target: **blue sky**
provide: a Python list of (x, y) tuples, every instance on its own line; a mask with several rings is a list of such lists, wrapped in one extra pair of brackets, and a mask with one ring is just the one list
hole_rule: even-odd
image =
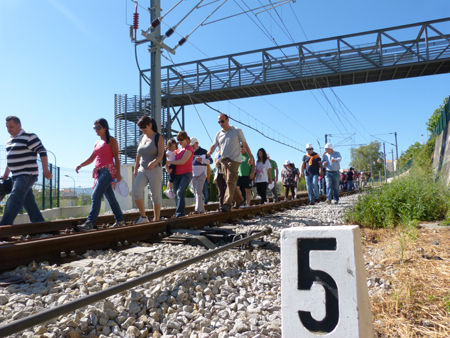
[[(111, 1), (15, 0), (0, 2), (0, 65), (1, 83), (0, 98), (3, 116), (16, 115), (21, 118), (24, 129), (38, 134), (47, 148), (57, 155), (58, 166), (73, 169), (89, 156), (97, 137), (92, 129), (93, 121), (102, 116), (114, 127), (114, 94), (139, 94), (139, 81), (134, 52), (134, 46), (130, 41), (128, 24), (132, 24), (132, 14), (135, 5), (130, 1)], [(363, 144), (374, 140), (369, 135), (397, 132), (400, 152), (427, 135), (425, 122), (449, 93), (450, 74), (442, 75), (333, 88), (335, 93), (356, 117), (357, 121), (346, 111), (348, 121), (344, 121), (349, 132), (358, 134), (348, 144)], [(278, 7), (279, 18), (275, 12), (259, 14), (258, 18), (279, 45), (291, 43), (291, 39), (278, 28), (282, 20), (295, 42), (324, 38), (442, 18), (450, 15), (450, 2), (446, 0), (348, 1), (298, 1)], [(346, 129), (336, 118), (325, 98), (317, 91), (292, 93), (213, 103), (213, 107), (234, 116), (247, 112), (280, 133), (304, 146), (309, 141), (317, 148), (317, 138), (323, 148), (324, 134), (341, 135)], [(198, 28), (172, 58), (177, 63), (275, 46), (245, 14)], [(255, 132), (243, 127), (248, 143), (255, 154), (260, 147), (265, 148), (280, 165), (287, 159), (300, 164), (302, 153), (266, 139)], [(165, 41), (173, 48), (182, 34), (186, 35), (205, 18), (220, 2), (216, 2), (193, 12), (179, 27), (174, 37)], [(208, 148), (211, 142), (193, 107), (187, 107), (186, 112), (186, 130), (190, 136), (198, 138), (201, 146)], [(203, 106), (198, 105), (197, 109), (212, 138), (218, 130), (217, 113)], [(165, 18), (162, 31), (175, 24), (197, 1), (184, 1)], [(239, 12), (238, 1), (228, 0), (211, 19), (219, 19)], [(145, 10), (149, 5), (149, 0), (139, 1), (140, 29), (148, 29), (149, 17)], [(144, 45), (137, 48), (141, 68), (149, 68), (149, 55)], [(270, 0), (247, 0), (248, 7), (253, 8), (268, 4)], [(343, 167), (349, 164), (350, 147), (342, 147)], [(163, 14), (179, 1), (162, 1)], [(0, 144), (5, 144), (8, 138), (6, 128), (0, 128)], [(331, 103), (336, 104), (336, 98), (327, 88), (325, 92)], [(73, 180), (63, 177), (62, 187), (73, 185)], [(394, 144), (393, 135), (379, 136)], [(331, 137), (332, 144), (342, 140), (338, 137)], [(163, 66), (170, 62), (163, 58)], [(358, 127), (359, 134), (350, 125)], [(387, 145), (388, 153), (394, 147)], [(331, 114), (332, 122), (324, 110)], [(306, 36), (298, 24), (297, 19), (301, 24)], [(316, 96), (323, 110), (312, 94)]]

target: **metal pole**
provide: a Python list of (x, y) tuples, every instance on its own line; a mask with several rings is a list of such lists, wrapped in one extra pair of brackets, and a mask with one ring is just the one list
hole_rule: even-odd
[[(52, 178), (49, 180), (50, 184), (49, 197), (50, 209), (54, 208), (53, 207), (52, 194)], [(51, 162), (49, 165), (50, 170), (51, 174), (53, 170)]]
[(90, 295), (51, 309), (15, 321), (9, 324), (0, 327), (0, 338), (22, 331), (28, 328), (75, 310), (127, 290), (134, 287), (161, 277), (213, 256), (237, 246), (244, 244), (262, 236), (270, 234), (272, 232), (269, 228), (246, 238), (209, 251), (204, 254), (191, 258), (179, 263), (152, 273), (140, 277), (106, 289)]
[(42, 180), (43, 178), (42, 183), (42, 210), (45, 210), (45, 177), (43, 173), (42, 175)]
[(392, 161), (393, 168), (393, 172), (395, 172), (394, 157), (393, 153), (393, 149), (391, 149)]
[(385, 146), (385, 142), (383, 142), (383, 148), (384, 164), (384, 171), (385, 181), (387, 184), (386, 169), (386, 155)]
[(372, 162), (372, 158), (370, 154), (370, 167), (371, 175), (372, 187), (373, 185), (373, 173)]
[(327, 142), (328, 144), (327, 139), (328, 134), (325, 134), (325, 145)]
[(398, 149), (397, 138), (397, 134), (395, 131), (394, 136), (395, 134), (395, 138), (396, 154), (396, 158), (398, 164)]
[[(150, 54), (151, 54), (151, 99), (151, 114), (157, 124), (158, 128), (161, 128), (161, 47), (152, 41), (151, 44)], [(150, 7), (151, 18), (150, 22), (152, 22), (156, 19), (160, 17), (161, 8), (160, 7), (160, 0), (151, 0), (151, 9)], [(161, 25), (159, 25), (154, 29), (152, 31), (157, 41), (161, 41)]]
[(59, 209), (60, 205), (60, 169), (59, 167), (55, 167), (57, 168), (56, 172), (57, 170), (57, 206)]

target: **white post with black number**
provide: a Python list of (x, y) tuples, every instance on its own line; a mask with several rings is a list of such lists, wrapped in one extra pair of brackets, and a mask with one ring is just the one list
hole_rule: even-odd
[(373, 338), (372, 318), (369, 301), (366, 276), (362, 248), (360, 231), (358, 226), (320, 226), (318, 227), (300, 227), (283, 230), (281, 234), (281, 266), (282, 334), (283, 338), (307, 337), (348, 338)]

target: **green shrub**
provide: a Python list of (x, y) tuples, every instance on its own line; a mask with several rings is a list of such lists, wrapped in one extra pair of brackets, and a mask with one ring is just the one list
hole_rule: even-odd
[(353, 209), (348, 211), (346, 215), (346, 222), (372, 228), (391, 227), (400, 224), (408, 224), (415, 221), (432, 221), (444, 219), (449, 209), (450, 194), (441, 181), (437, 181), (428, 171), (424, 171), (414, 166), (407, 176), (401, 179), (395, 180), (391, 184), (386, 184), (379, 188), (372, 189), (363, 196), (359, 196), (357, 205)]

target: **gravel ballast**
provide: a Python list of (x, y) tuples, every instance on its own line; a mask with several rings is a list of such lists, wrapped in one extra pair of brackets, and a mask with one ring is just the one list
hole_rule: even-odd
[[(279, 247), (281, 230), (292, 227), (344, 224), (342, 218), (346, 210), (358, 200), (356, 195), (341, 198), (337, 206), (321, 203), (311, 206), (301, 207), (254, 219), (236, 225), (236, 234), (271, 228), (273, 232), (261, 240), (269, 242), (267, 246), (251, 251), (228, 251), (161, 278), (101, 301), (14, 335), (14, 337), (72, 337), (104, 338), (109, 337), (187, 337), (191, 338), (264, 337), (281, 337), (281, 295), (280, 256)], [(24, 277), (25, 283), (12, 285), (0, 289), (0, 326), (13, 321), (62, 304), (199, 255), (208, 251), (202, 246), (136, 243), (131, 246), (147, 248), (147, 252), (134, 253), (127, 251), (88, 251), (83, 256), (84, 260), (66, 265), (50, 265), (46, 262), (34, 263), (7, 273)]]

